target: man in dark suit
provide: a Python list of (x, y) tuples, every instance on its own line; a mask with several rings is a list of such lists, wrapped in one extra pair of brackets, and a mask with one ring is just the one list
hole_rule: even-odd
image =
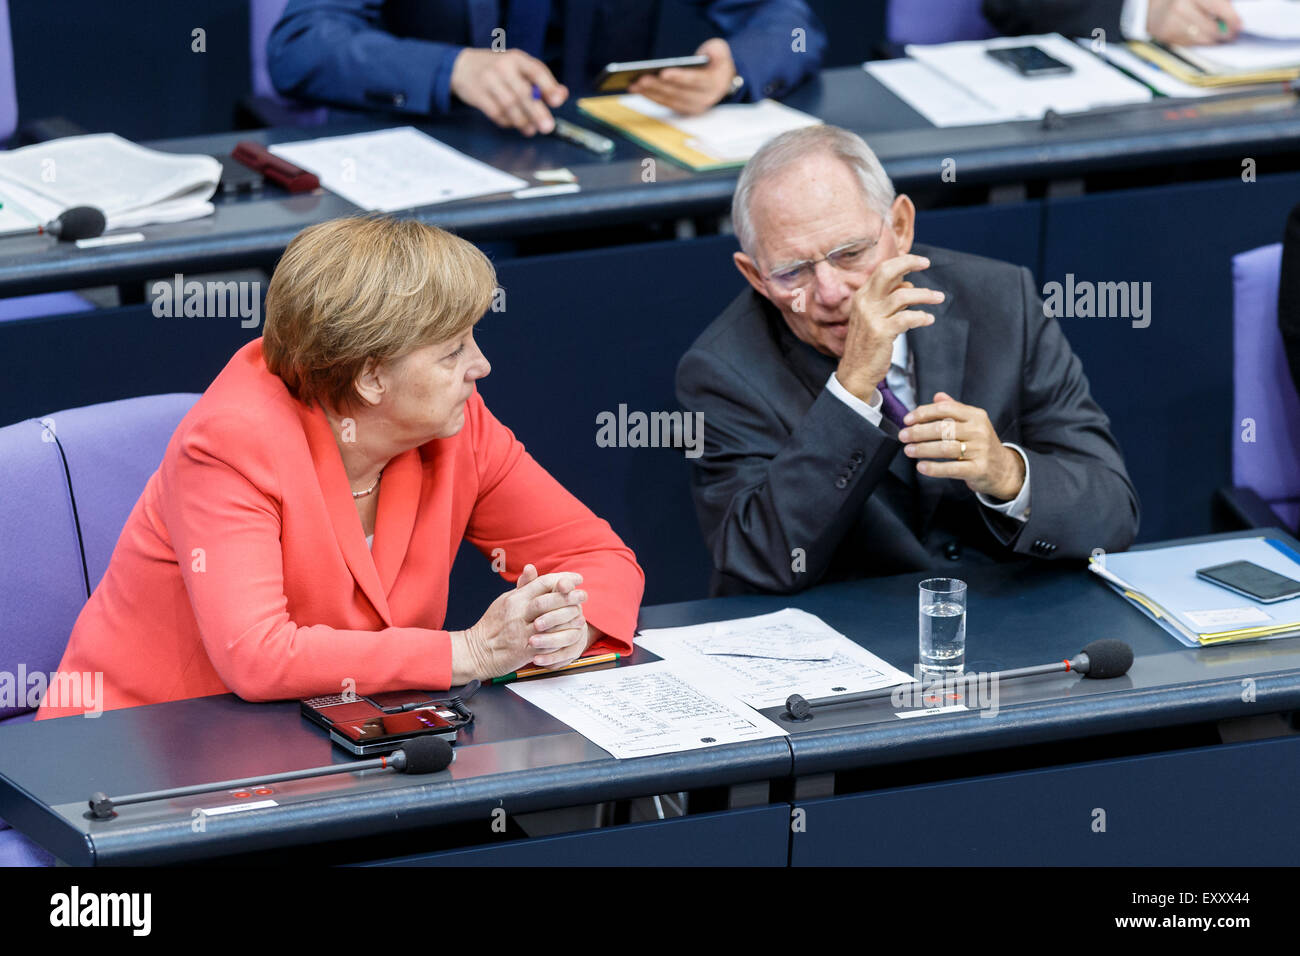
[[(604, 64), (649, 58), (658, 16), (657, 0), (290, 0), (267, 42), (268, 69), (276, 90), (287, 96), (357, 109), (379, 109), (417, 114), (448, 113), (457, 100), (478, 109), (502, 127), (517, 128), (526, 135), (553, 130), (550, 110), (565, 102), (571, 91), (586, 92)], [(710, 58), (706, 68), (668, 69), (637, 80), (631, 89), (685, 114), (699, 113), (721, 101), (743, 102), (781, 96), (818, 71), (826, 41), (822, 26), (802, 0), (691, 0), (720, 32), (695, 51)]]
[(983, 0), (982, 12), (991, 25), (1005, 35), (1028, 35), (1054, 32), (1089, 38), (1099, 28), (1112, 43), (1124, 39), (1144, 40), (1153, 39), (1163, 43), (1179, 45), (1200, 45), (1231, 41), (1241, 30), (1241, 21), (1230, 0)]
[(677, 367), (677, 396), (685, 411), (703, 413), (704, 448), (692, 471), (696, 507), (716, 569), (714, 593), (750, 590), (793, 592), (825, 580), (910, 571), (1020, 555), (1081, 559), (1096, 549), (1123, 550), (1137, 534), (1138, 502), (1118, 448), (1057, 321), (1046, 316), (1028, 269), (975, 256), (912, 244), (915, 209), (906, 195), (897, 195), (877, 159), (859, 136), (821, 125), (784, 134), (765, 145), (744, 168), (733, 201), (733, 219), (741, 248), (734, 261), (750, 285), (697, 339)]

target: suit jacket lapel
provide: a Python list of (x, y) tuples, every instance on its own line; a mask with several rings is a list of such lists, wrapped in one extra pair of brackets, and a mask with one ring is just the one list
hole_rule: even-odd
[[(387, 626), (393, 626), (385, 589), (365, 539), (335, 438), (323, 410), (318, 405), (309, 409), (302, 405), (299, 410), (317, 476), (334, 532), (345, 560), (354, 578)], [(381, 539), (376, 531), (376, 544)]]
[[(927, 271), (910, 274), (909, 279), (917, 286), (945, 291), (945, 301), (937, 306), (923, 307), (934, 315), (935, 321), (931, 326), (910, 330), (907, 334), (908, 345), (915, 363), (917, 405), (930, 404), (936, 392), (943, 391), (962, 402), (969, 322), (965, 315), (952, 309), (952, 292)], [(922, 529), (924, 533), (950, 479), (931, 478), (918, 474)]]

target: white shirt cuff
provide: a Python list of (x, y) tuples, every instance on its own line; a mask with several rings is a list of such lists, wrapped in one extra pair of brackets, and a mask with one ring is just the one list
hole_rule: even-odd
[(874, 426), (879, 427), (882, 419), (883, 398), (878, 390), (873, 390), (872, 402), (866, 402), (849, 392), (838, 380), (833, 372), (826, 383), (826, 388), (834, 395), (867, 420)]
[(1024, 481), (1018, 494), (1011, 501), (1000, 502), (977, 492), (977, 498), (981, 504), (990, 509), (1022, 522), (1027, 521), (1030, 499), (1030, 475), (1028, 459), (1022, 448), (1015, 444), (1003, 442), (1003, 445), (1016, 451), (1024, 462), (1025, 472)]
[(1146, 29), (1148, 10), (1148, 0), (1124, 0), (1120, 17), (1121, 31), (1125, 39), (1145, 41), (1151, 39)]

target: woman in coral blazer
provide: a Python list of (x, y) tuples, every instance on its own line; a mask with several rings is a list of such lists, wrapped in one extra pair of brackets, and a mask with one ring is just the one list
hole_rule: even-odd
[[(402, 689), (439, 689), (510, 672), (524, 665), (561, 665), (583, 654), (630, 649), (644, 578), (634, 556), (606, 524), (557, 483), (486, 408), (474, 385), (490, 368), (473, 340), (473, 325), (486, 311), (496, 286), (492, 266), (473, 245), (420, 223), (368, 218), (328, 222), (303, 231), (287, 249), (268, 290), (264, 336), (240, 349), (178, 427), (121, 534), (108, 569), (75, 625), (60, 671), (104, 673), (103, 710), (229, 692), (255, 702), (353, 690), (359, 694)], [(467, 632), (443, 630), (450, 570), (462, 538), (506, 562), (503, 576), (514, 583)], [(36, 718), (85, 712), (88, 704), (46, 697)]]

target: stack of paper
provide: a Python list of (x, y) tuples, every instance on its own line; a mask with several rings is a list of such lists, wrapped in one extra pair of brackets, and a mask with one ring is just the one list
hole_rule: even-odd
[(663, 658), (683, 665), (690, 673), (702, 675), (755, 708), (776, 707), (796, 692), (810, 699), (860, 692), (912, 681), (912, 677), (840, 634), (815, 615), (789, 607), (770, 614), (724, 622), (644, 631), (638, 635), (635, 642)]
[[(1041, 118), (1048, 109), (1061, 114), (1087, 111), (1094, 108), (1145, 102), (1153, 97), (1150, 89), (1064, 37), (1053, 34), (1027, 37), (1002, 37), (979, 41), (964, 41), (927, 46), (907, 45), (909, 60), (875, 61), (862, 64), (865, 69), (935, 125), (945, 127)], [(1025, 77), (989, 56), (988, 50), (1032, 44), (1072, 67), (1072, 72), (1058, 76)]]
[(754, 104), (726, 104), (715, 106), (699, 116), (684, 116), (639, 94), (583, 98), (577, 103), (582, 112), (616, 129), (648, 149), (666, 156), (694, 170), (722, 169), (742, 165), (768, 140), (786, 131), (820, 124), (822, 120), (772, 100), (763, 100)]
[(209, 200), (220, 181), (221, 165), (213, 156), (175, 154), (148, 149), (109, 133), (68, 137), (0, 153), (0, 199), (4, 204), (0, 224), (0, 234), (27, 231), (52, 219), (69, 208), (82, 205), (96, 206), (105, 213), (108, 229), (131, 228), (151, 223), (183, 221), (209, 215), (215, 210)]
[(554, 716), (618, 758), (668, 753), (785, 735), (787, 731), (755, 710), (781, 704), (794, 692), (815, 699), (911, 682), (911, 677), (888, 664), (807, 612), (788, 608), (768, 615), (692, 626), (644, 631), (635, 642), (664, 659), (658, 662), (583, 673), (577, 672), (511, 683), (511, 691)]
[(529, 183), (470, 157), (409, 126), (366, 133), (328, 137), (312, 140), (277, 144), (267, 147), (273, 154), (317, 175), (323, 186), (365, 210), (390, 212), (527, 188)]
[(1263, 536), (1149, 549), (1093, 558), (1088, 567), (1183, 643), (1193, 647), (1226, 642), (1300, 635), (1300, 597), (1265, 605), (1197, 577), (1196, 570), (1239, 560), (1249, 561), (1290, 578), (1300, 577), (1300, 557), (1282, 542)]

